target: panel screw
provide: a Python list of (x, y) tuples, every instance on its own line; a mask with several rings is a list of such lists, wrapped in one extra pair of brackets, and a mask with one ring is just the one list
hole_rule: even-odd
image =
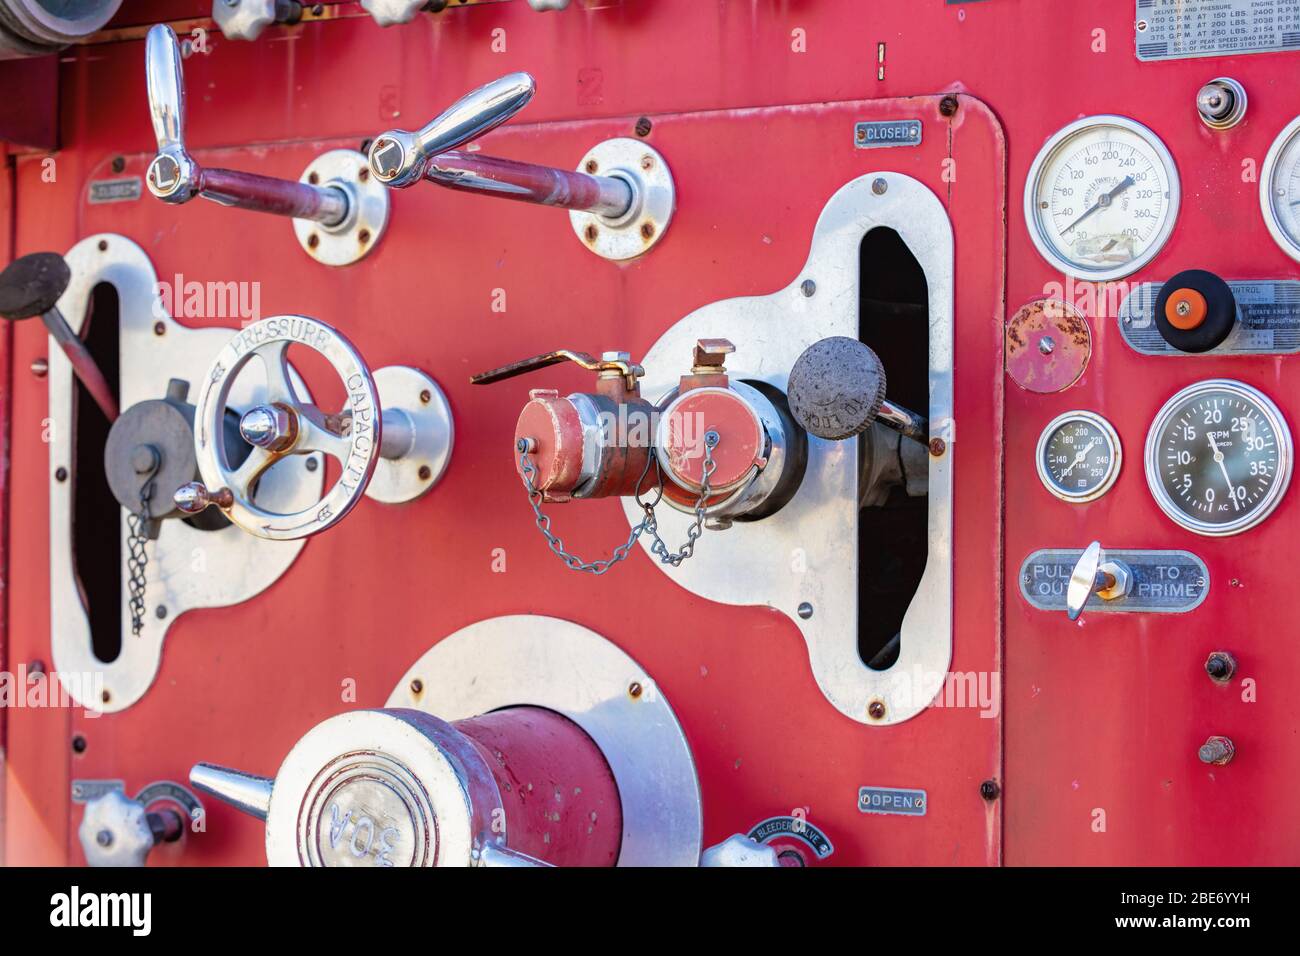
[(158, 605), (155, 609), (155, 615), (157, 619), (162, 620), (166, 618), (168, 614), (168, 608), (164, 605)]
[(884, 718), (886, 713), (886, 708), (883, 702), (879, 700), (872, 700), (867, 708), (869, 717), (876, 721)]
[(68, 476), (68, 470), (64, 467), (61, 466), (56, 469), (55, 476), (56, 481), (63, 482), (67, 480)]
[(812, 297), (816, 291), (816, 283), (810, 279), (805, 279), (800, 287), (802, 294), (806, 297)]
[(79, 754), (84, 753), (87, 748), (87, 742), (84, 736), (78, 734), (73, 737), (71, 743), (73, 751)]
[(418, 470), (418, 476), (423, 481), (428, 481), (431, 477), (432, 474), (431, 469), (428, 465), (421, 465)]
[(1038, 348), (1041, 354), (1046, 355), (1051, 355), (1055, 348), (1055, 343), (1051, 336), (1044, 335), (1040, 340)]
[(107, 240), (100, 240), (97, 245), (98, 251), (105, 252), (108, 248), (108, 244)]
[(153, 326), (153, 331), (156, 336), (163, 336), (166, 332), (166, 324), (162, 321), (157, 321)]
[(308, 457), (306, 460), (305, 465), (308, 471), (315, 472), (319, 466), (318, 460), (312, 457)]
[(929, 450), (931, 454), (937, 457), (943, 455), (946, 450), (946, 444), (943, 439), (934, 436), (929, 443)]
[(41, 357), (34, 360), (31, 364), (30, 369), (33, 375), (38, 378), (42, 378), (46, 376), (48, 372), (48, 359)]
[(120, 173), (124, 171), (125, 165), (125, 159), (121, 156), (116, 156), (112, 161), (111, 167), (114, 173)]
[(655, 226), (650, 222), (644, 222), (640, 228), (640, 233), (643, 238), (648, 241), (655, 235)]
[(939, 107), (941, 114), (947, 117), (953, 116), (958, 111), (959, 101), (955, 96), (947, 95), (942, 98), (940, 102)]
[(872, 188), (874, 194), (879, 195), (883, 195), (887, 192), (888, 184), (886, 180), (882, 178), (878, 178), (873, 181)]
[(113, 835), (110, 830), (105, 829), (100, 831), (96, 835), (96, 841), (98, 845), (105, 848), (110, 846), (113, 842)]
[(998, 783), (993, 779), (983, 781), (980, 785), (980, 794), (983, 799), (987, 801), (991, 801), (997, 799), (1000, 794), (1000, 788)]
[(412, 695), (418, 696), (423, 692), (424, 686), (422, 680), (415, 678), (409, 684)]
[(643, 116), (638, 119), (635, 125), (635, 130), (637, 136), (644, 137), (648, 136), (652, 128), (652, 123), (649, 118)]
[(430, 390), (426, 389), (420, 392), (419, 399), (422, 404), (429, 404), (433, 398)]
[(1205, 669), (1208, 676), (1216, 682), (1225, 683), (1231, 679), (1237, 668), (1237, 663), (1232, 654), (1222, 651), (1215, 651), (1210, 654), (1205, 663)]
[(1225, 765), (1231, 761), (1235, 754), (1235, 748), (1231, 739), (1221, 736), (1212, 736), (1199, 748), (1198, 757), (1203, 763), (1215, 765)]
[(629, 687), (628, 690), (629, 695), (634, 698), (639, 698), (643, 692), (643, 686), (638, 682), (632, 682)]
[(598, 161), (595, 158), (587, 160), (585, 164), (585, 169), (587, 173), (592, 174), (596, 173), (599, 167)]
[(814, 612), (814, 609), (812, 604), (808, 602), (803, 602), (798, 606), (797, 611), (800, 618), (806, 620), (812, 617)]
[(585, 230), (585, 238), (590, 243), (596, 242), (599, 236), (598, 227), (594, 224), (589, 224)]

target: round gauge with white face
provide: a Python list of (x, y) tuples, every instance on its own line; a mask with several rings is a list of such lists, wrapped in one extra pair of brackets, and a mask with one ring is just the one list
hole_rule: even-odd
[(1292, 258), (1300, 262), (1300, 116), (1289, 124), (1276, 139), (1267, 154), (1261, 174), (1260, 193), (1261, 210), (1266, 224), (1275, 241)]
[(1146, 477), (1151, 493), (1162, 510), (1179, 525), (1200, 535), (1225, 536), (1244, 531), (1262, 522), (1279, 503), (1290, 481), (1293, 444), (1288, 426), (1277, 406), (1259, 390), (1235, 380), (1218, 379), (1198, 382), (1177, 393), (1160, 409), (1148, 433), (1145, 452)]
[(1034, 245), (1049, 263), (1074, 277), (1090, 281), (1105, 281), (1130, 275), (1148, 263), (1163, 247), (1175, 225), (1181, 195), (1177, 169), (1169, 151), (1152, 131), (1129, 118), (1108, 115), (1083, 118), (1054, 134), (1036, 157), (1025, 186), (1025, 217)]
[(1040, 435), (1036, 452), (1036, 463), (1040, 479), (1051, 494), (1067, 502), (1080, 503), (1095, 500), (1111, 488), (1119, 474), (1122, 458), (1122, 449), (1117, 433), (1108, 421), (1091, 411), (1075, 410), (1063, 414), (1049, 422)]

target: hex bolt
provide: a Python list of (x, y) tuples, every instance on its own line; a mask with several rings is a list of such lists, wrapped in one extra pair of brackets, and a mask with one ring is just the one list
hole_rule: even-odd
[(1225, 765), (1231, 761), (1235, 755), (1235, 746), (1229, 738), (1222, 736), (1212, 736), (1199, 748), (1198, 757), (1204, 763), (1214, 765)]
[(31, 373), (38, 378), (44, 378), (48, 373), (49, 366), (47, 358), (39, 357), (32, 361), (30, 368)]
[(1235, 658), (1231, 653), (1224, 651), (1214, 651), (1208, 657), (1204, 665), (1207, 675), (1213, 680), (1219, 683), (1225, 683), (1229, 681), (1237, 670), (1237, 663)]
[(957, 97), (952, 95), (947, 95), (942, 98), (940, 102), (939, 107), (941, 114), (946, 117), (951, 117), (957, 112), (959, 104)]

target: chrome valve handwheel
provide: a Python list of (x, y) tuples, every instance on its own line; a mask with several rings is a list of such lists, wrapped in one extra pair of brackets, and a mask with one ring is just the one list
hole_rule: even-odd
[[(277, 540), (299, 539), (326, 530), (348, 514), (364, 494), (381, 455), (382, 417), (378, 390), (371, 373), (355, 348), (341, 333), (316, 320), (296, 314), (270, 317), (242, 329), (218, 355), (199, 391), (195, 421), (195, 446), (202, 482), (185, 486), (177, 492), (176, 505), (193, 514), (212, 504), (220, 508), (233, 524), (256, 536)], [(288, 455), (302, 455), (322, 451), (340, 462), (340, 475), (322, 499), (306, 509), (287, 514), (269, 511), (253, 503), (255, 484), (266, 470)], [(295, 344), (311, 349), (327, 360), (346, 387), (347, 401), (340, 413), (330, 414), (299, 398), (290, 379), (287, 350)], [(240, 430), (252, 451), (237, 468), (229, 463), (221, 429), (235, 378), (255, 356), (264, 365), (267, 381), (267, 400), (242, 415)]]

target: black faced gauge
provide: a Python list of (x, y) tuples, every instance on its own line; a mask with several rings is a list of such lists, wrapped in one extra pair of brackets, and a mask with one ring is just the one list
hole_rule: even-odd
[(1290, 481), (1293, 442), (1286, 422), (1276, 405), (1259, 390), (1235, 380), (1208, 380), (1191, 385), (1171, 397), (1156, 416), (1147, 435), (1144, 470), (1151, 493), (1162, 510), (1179, 525), (1200, 535), (1225, 536), (1240, 533), (1262, 522), (1279, 503)]
[(1119, 473), (1122, 460), (1122, 448), (1116, 431), (1104, 418), (1090, 411), (1076, 410), (1064, 413), (1051, 421), (1044, 429), (1039, 439), (1036, 452), (1037, 471), (1042, 482), (1050, 493), (1063, 500), (1076, 503), (1091, 501), (1103, 495), (1114, 483)]
[(1171, 154), (1156, 135), (1144, 125), (1122, 116), (1100, 115), (1078, 120), (1055, 133), (1038, 153), (1027, 179), (1024, 199), (1026, 223), (1035, 246), (1049, 263), (1070, 275), (1089, 281), (1105, 281), (1131, 275), (1153, 259), (1163, 246), (1174, 228), (1180, 201), (1178, 172)]

